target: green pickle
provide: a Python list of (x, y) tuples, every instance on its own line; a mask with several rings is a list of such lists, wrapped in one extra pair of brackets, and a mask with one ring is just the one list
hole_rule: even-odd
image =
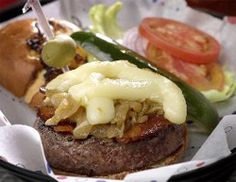
[(181, 89), (186, 100), (187, 106), (187, 120), (192, 121), (197, 125), (200, 126), (203, 131), (209, 133), (215, 128), (219, 121), (219, 116), (215, 108), (211, 104), (201, 93), (185, 83), (178, 78), (168, 72), (158, 68), (154, 67), (143, 57), (133, 51), (126, 48), (114, 41), (106, 37), (105, 39), (101, 38), (94, 34), (90, 32), (74, 32), (71, 36), (76, 42), (80, 46), (84, 49), (90, 54), (100, 61), (107, 61), (126, 60), (134, 64), (140, 68), (146, 68), (165, 76), (177, 84)]
[(49, 66), (59, 68), (61, 68), (69, 64), (74, 58), (76, 54), (76, 44), (74, 40), (69, 36), (64, 34), (59, 35), (55, 36), (55, 38), (46, 42), (43, 47), (42, 52), (42, 58), (46, 65), (47, 64)]

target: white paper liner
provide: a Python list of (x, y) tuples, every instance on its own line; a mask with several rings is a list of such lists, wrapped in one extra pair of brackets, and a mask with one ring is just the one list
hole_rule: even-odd
[(11, 126), (4, 126), (0, 127), (0, 157), (7, 161), (20, 167), (35, 171), (41, 171), (46, 174), (47, 173), (46, 166), (46, 160), (43, 153), (43, 150), (40, 137), (37, 131), (35, 130), (31, 127), (24, 125), (13, 125)]

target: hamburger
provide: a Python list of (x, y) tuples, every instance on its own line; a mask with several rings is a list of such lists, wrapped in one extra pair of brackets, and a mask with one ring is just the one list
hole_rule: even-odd
[[(41, 53), (43, 44), (46, 40), (45, 36), (40, 29), (36, 20), (34, 19), (26, 19), (12, 22), (8, 24), (0, 29), (0, 40), (1, 38), (0, 47), (0, 84), (4, 87), (15, 96), (24, 98), (25, 102), (33, 107), (35, 107), (41, 104), (43, 98), (43, 94), (40, 94), (39, 90), (40, 86), (44, 85), (48, 81), (53, 78), (61, 72), (60, 70), (48, 66), (43, 63), (41, 59)], [(78, 30), (78, 27), (73, 24), (63, 20), (50, 19), (49, 22), (50, 26), (55, 34), (70, 34), (73, 32)], [(70, 66), (74, 68), (86, 60), (77, 54), (74, 60)]]
[(45, 152), (46, 157), (49, 163), (56, 172), (60, 174), (70, 174), (82, 176), (94, 176), (114, 178), (123, 178), (126, 173), (150, 168), (157, 165), (170, 164), (178, 161), (185, 151), (187, 142), (187, 133), (185, 121), (186, 117), (186, 105), (184, 97), (181, 90), (171, 81), (160, 75), (147, 70), (137, 68), (136, 66), (126, 61), (116, 61), (114, 62), (92, 62), (84, 64), (76, 69), (65, 73), (58, 76), (47, 84), (44, 103), (38, 110), (38, 117), (34, 126), (40, 134)]

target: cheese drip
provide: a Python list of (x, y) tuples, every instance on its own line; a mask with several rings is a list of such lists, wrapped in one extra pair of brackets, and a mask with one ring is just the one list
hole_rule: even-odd
[(165, 77), (151, 71), (137, 68), (136, 66), (126, 61), (118, 61), (114, 62), (93, 62), (85, 64), (74, 70), (63, 74), (54, 79), (47, 85), (46, 89), (47, 101), (56, 94), (61, 93), (65, 93), (66, 95), (65, 100), (62, 101), (57, 108), (54, 116), (50, 119), (46, 121), (46, 125), (56, 125), (61, 119), (65, 119), (73, 115), (80, 106), (83, 106), (86, 110), (87, 121), (92, 125), (103, 124), (109, 123), (115, 116), (113, 100), (118, 99), (134, 101), (141, 101), (147, 99), (162, 104), (164, 113), (164, 117), (173, 123), (180, 124), (185, 122), (187, 112), (185, 100), (181, 90), (171, 81)]

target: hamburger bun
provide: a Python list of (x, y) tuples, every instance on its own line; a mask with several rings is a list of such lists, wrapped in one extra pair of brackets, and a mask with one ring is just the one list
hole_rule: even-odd
[[(18, 97), (24, 97), (27, 103), (33, 105), (38, 105), (41, 101), (38, 92), (40, 86), (42, 86), (45, 82), (43, 70), (45, 71), (44, 66), (41, 60), (40, 52), (41, 52), (42, 45), (46, 40), (45, 36), (41, 32), (35, 19), (25, 19), (12, 22), (0, 29), (0, 71), (0, 84), (4, 87), (14, 95)], [(78, 29), (78, 27), (68, 22), (63, 20), (59, 20), (51, 19), (49, 23), (55, 35), (62, 33), (70, 34)], [(34, 101), (32, 100), (36, 94), (37, 99)]]

